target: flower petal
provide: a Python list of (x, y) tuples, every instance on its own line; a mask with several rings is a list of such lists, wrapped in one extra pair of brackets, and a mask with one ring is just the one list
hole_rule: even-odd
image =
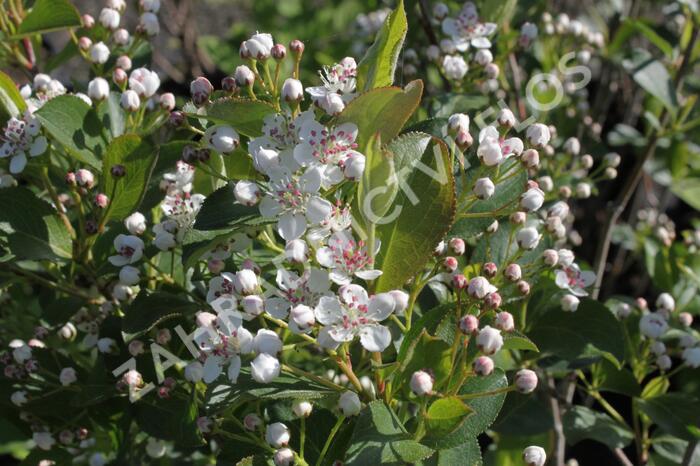
[(379, 293), (379, 294), (372, 296), (369, 301), (366, 317), (378, 321), (382, 321), (389, 317), (395, 308), (395, 301), (393, 297), (390, 293)]
[(330, 202), (318, 196), (313, 196), (308, 201), (306, 207), (306, 216), (310, 224), (319, 224), (324, 221), (328, 220), (331, 214), (333, 207)]
[(203, 367), (203, 381), (208, 384), (212, 382), (218, 378), (222, 371), (221, 362), (222, 362), (221, 357), (217, 356), (213, 356), (209, 355), (206, 360)]
[(305, 216), (301, 214), (296, 214), (289, 212), (281, 216), (278, 221), (278, 234), (284, 239), (288, 241), (301, 237), (306, 230), (307, 224)]
[(227, 373), (227, 375), (231, 383), (236, 383), (240, 373), (241, 365), (241, 358), (236, 355), (231, 358)]
[(320, 298), (319, 302), (314, 311), (315, 317), (318, 322), (324, 325), (331, 325), (340, 322), (342, 322), (343, 312), (342, 306), (337, 297), (324, 296)]
[(360, 330), (360, 338), (362, 346), (367, 350), (371, 352), (382, 352), (389, 346), (392, 340), (391, 333), (387, 327), (380, 325), (365, 325)]

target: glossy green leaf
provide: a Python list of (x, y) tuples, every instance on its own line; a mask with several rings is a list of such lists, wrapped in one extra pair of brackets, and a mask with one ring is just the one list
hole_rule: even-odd
[(543, 354), (549, 354), (570, 362), (585, 361), (594, 362), (604, 357), (619, 366), (624, 358), (624, 341), (621, 327), (619, 322), (612, 313), (602, 304), (589, 298), (582, 298), (578, 310), (572, 313), (559, 310), (550, 311), (543, 315), (535, 322), (528, 334), (530, 338), (540, 349)]
[(190, 396), (186, 398), (178, 397), (160, 399), (152, 397), (141, 400), (135, 403), (135, 416), (138, 426), (145, 432), (155, 438), (173, 441), (181, 448), (200, 446), (203, 442), (201, 435), (196, 422), (199, 415), (196, 400)]
[(635, 82), (651, 95), (661, 101), (666, 108), (671, 112), (675, 112), (678, 106), (676, 92), (669, 72), (662, 62), (653, 58), (650, 53), (640, 49), (635, 49), (633, 57), (631, 59), (623, 61), (623, 65), (632, 76)]
[(408, 83), (404, 89), (397, 87), (384, 87), (371, 90), (360, 95), (351, 101), (337, 118), (335, 124), (338, 125), (348, 122), (356, 124), (358, 128), (358, 136), (356, 140), (360, 153), (364, 151), (373, 135), (378, 132), (383, 144), (387, 144), (395, 138), (419, 105), (423, 90), (423, 83), (419, 80)]
[[(473, 411), (456, 430), (448, 434), (433, 436), (429, 434), (423, 439), (423, 443), (437, 449), (443, 449), (452, 448), (469, 441), (485, 431), (494, 421), (498, 415), (506, 397), (506, 393), (480, 397), (464, 401)], [(491, 375), (483, 377), (469, 377), (458, 393), (462, 395), (488, 392), (508, 386), (507, 378), (501, 369), (497, 368)]]
[(57, 30), (81, 26), (81, 19), (78, 11), (69, 0), (36, 0), (31, 10), (21, 23), (15, 37), (19, 37), (39, 33), (44, 33)]
[(346, 464), (367, 465), (403, 465), (426, 459), (433, 454), (433, 450), (413, 440), (392, 410), (382, 401), (375, 401), (368, 404), (361, 412), (352, 436), (345, 460)]
[(26, 109), (26, 104), (13, 80), (6, 74), (0, 70), (0, 122), (4, 127), (4, 123), (11, 117), (17, 117), (23, 113)]
[(45, 103), (34, 115), (38, 117), (44, 129), (48, 131), (54, 139), (62, 145), (68, 154), (80, 162), (87, 164), (100, 170), (102, 166), (101, 160), (107, 144), (106, 131), (98, 115), (89, 105), (79, 98), (71, 95), (63, 95), (54, 98)]
[(114, 165), (122, 165), (126, 171), (125, 177), (117, 178), (109, 175), (105, 176), (105, 192), (110, 198), (111, 207), (109, 209), (108, 218), (120, 220), (137, 210), (146, 191), (153, 170), (157, 160), (157, 150), (148, 142), (135, 135), (125, 135), (114, 140), (107, 148), (104, 160), (104, 170), (108, 173)]
[(503, 349), (520, 350), (539, 352), (537, 345), (533, 342), (526, 336), (517, 331), (513, 331), (504, 333), (504, 342)]
[(395, 168), (400, 180), (400, 192), (393, 207), (377, 228), (377, 235), (382, 245), (378, 258), (379, 268), (384, 271), (377, 281), (377, 291), (385, 291), (401, 287), (404, 283), (421, 270), (432, 254), (437, 243), (449, 230), (455, 215), (454, 179), (450, 167), (450, 159), (447, 148), (440, 140), (418, 133), (411, 133), (412, 149), (407, 145), (400, 149), (390, 144), (390, 149), (394, 155)]
[(687, 395), (679, 393), (670, 393), (651, 398), (634, 400), (643, 413), (647, 415), (653, 422), (661, 427), (665, 431), (675, 436), (685, 440), (694, 440), (695, 438), (688, 427), (698, 427), (700, 424), (700, 401)]
[(455, 447), (448, 449), (439, 450), (429, 458), (416, 464), (420, 466), (455, 466), (459, 465), (470, 466), (482, 466), (481, 450), (478, 441), (474, 438)]
[(431, 435), (447, 434), (455, 430), (472, 412), (471, 408), (463, 402), (460, 398), (452, 396), (453, 397), (440, 398), (434, 401), (428, 408), (426, 416), (426, 423)]
[(224, 97), (213, 101), (206, 109), (206, 113), (202, 114), (195, 114), (189, 113), (188, 116), (207, 120), (217, 123), (230, 125), (240, 133), (246, 136), (255, 137), (262, 135), (262, 130), (264, 118), (268, 115), (276, 113), (274, 107), (268, 103), (261, 101), (256, 101), (245, 99)]
[(403, 0), (399, 0), (397, 6), (387, 17), (383, 25), (377, 34), (374, 42), (358, 65), (357, 74), (357, 89), (368, 90), (393, 84), (396, 66), (407, 31), (408, 27), (406, 14), (404, 7)]
[(108, 98), (97, 106), (97, 113), (100, 120), (106, 129), (108, 128), (111, 138), (116, 138), (124, 134), (126, 121), (126, 114), (120, 103), (120, 94), (116, 92), (111, 92)]
[(613, 55), (623, 50), (628, 46), (630, 38), (637, 33), (644, 35), (648, 40), (666, 55), (666, 57), (671, 58), (673, 54), (673, 48), (671, 44), (647, 24), (639, 19), (625, 18), (608, 46), (607, 51), (608, 55)]
[(584, 406), (574, 406), (567, 410), (562, 419), (567, 442), (574, 445), (582, 440), (591, 439), (603, 443), (612, 449), (617, 448), (623, 448), (630, 444), (634, 438), (634, 434), (630, 429), (616, 421), (606, 414), (601, 412), (598, 412)]
[(398, 193), (399, 185), (396, 174), (394, 158), (391, 152), (382, 149), (379, 132), (370, 141), (365, 153), (366, 165), (357, 189), (358, 208), (364, 219), (366, 225), (374, 223), (387, 213)]
[(193, 316), (196, 311), (200, 309), (200, 305), (196, 303), (189, 301), (180, 296), (164, 292), (150, 292), (147, 290), (142, 290), (133, 302), (124, 309), (125, 316), (122, 321), (122, 331), (126, 340), (132, 339), (139, 335), (146, 333), (164, 321), (184, 316)]
[(64, 224), (59, 218), (53, 206), (39, 198), (27, 188), (21, 187), (0, 189), (0, 203), (4, 206), (0, 210), (0, 222), (7, 222), (10, 229), (8, 237), (9, 247), (13, 254), (20, 258), (37, 260), (46, 259), (70, 259), (72, 255), (72, 244), (70, 236)]
[(233, 193), (233, 184), (229, 183), (228, 185), (218, 189), (207, 198), (197, 216), (194, 227), (195, 229), (208, 231), (245, 224), (260, 218), (259, 210), (256, 206), (251, 207), (238, 204)]

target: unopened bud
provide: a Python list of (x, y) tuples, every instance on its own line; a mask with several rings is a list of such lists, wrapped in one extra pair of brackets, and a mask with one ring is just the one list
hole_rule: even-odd
[(235, 93), (238, 88), (235, 78), (232, 76), (227, 76), (222, 79), (222, 83), (221, 83), (223, 91), (230, 93)]
[(276, 44), (272, 47), (271, 51), (271, 55), (274, 59), (279, 60), (283, 60), (286, 56), (287, 52), (285, 46), (281, 44)]
[(111, 167), (110, 171), (111, 175), (115, 178), (120, 178), (126, 175), (126, 169), (124, 165), (118, 164), (116, 164)]
[(297, 39), (290, 41), (289, 47), (292, 52), (296, 54), (302, 54), (305, 48), (304, 43)]
[(478, 331), (479, 325), (479, 320), (476, 316), (472, 315), (467, 315), (462, 317), (459, 323), (459, 327), (463, 334), (471, 334)]
[(490, 278), (495, 276), (497, 273), (497, 266), (496, 264), (492, 262), (488, 262), (483, 265), (483, 272), (485, 276)]
[(480, 376), (488, 376), (493, 372), (494, 368), (494, 362), (490, 357), (486, 356), (480, 356), (476, 358), (473, 364), (473, 369), (476, 374)]
[(179, 111), (172, 111), (169, 116), (168, 121), (169, 124), (175, 127), (178, 127), (182, 125), (185, 121), (185, 116), (183, 112)]
[(519, 281), (518, 281), (516, 286), (517, 286), (519, 292), (523, 295), (528, 295), (530, 292), (530, 285), (527, 281), (521, 280)]

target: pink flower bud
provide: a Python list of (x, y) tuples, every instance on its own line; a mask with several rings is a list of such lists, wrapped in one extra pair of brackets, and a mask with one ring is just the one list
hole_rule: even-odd
[(287, 448), (283, 448), (276, 451), (273, 456), (273, 461), (276, 466), (289, 466), (294, 464), (294, 453), (291, 449)]
[(243, 420), (243, 424), (246, 429), (250, 431), (254, 431), (258, 429), (262, 424), (262, 419), (258, 415), (254, 413), (250, 413), (245, 416)]
[(510, 332), (514, 330), (514, 320), (512, 314), (506, 311), (502, 311), (497, 314), (495, 319), (495, 323), (496, 327), (505, 332)]
[(473, 369), (476, 374), (480, 376), (488, 376), (493, 372), (494, 368), (494, 362), (490, 357), (486, 356), (480, 356), (476, 358), (473, 364)]
[(84, 37), (80, 37), (78, 42), (78, 46), (81, 50), (85, 51), (89, 50), (92, 45), (92, 41), (89, 37), (83, 36)]
[(637, 298), (635, 303), (638, 309), (643, 310), (644, 310), (648, 309), (648, 305), (646, 299), (642, 298), (644, 297), (640, 297), (638, 298)]
[(526, 369), (522, 369), (516, 373), (515, 379), (515, 383), (516, 387), (520, 393), (526, 394), (530, 393), (536, 389), (538, 382), (538, 378), (535, 372), (531, 370)]
[(433, 377), (427, 372), (420, 370), (413, 373), (410, 382), (410, 387), (414, 394), (418, 396), (428, 395), (432, 393), (434, 382)]
[(456, 258), (451, 256), (450, 256), (443, 258), (442, 266), (443, 270), (444, 270), (449, 273), (453, 272), (457, 269), (458, 265), (458, 262)]
[(448, 243), (450, 249), (452, 253), (458, 256), (463, 255), (465, 252), (466, 248), (464, 240), (460, 238), (451, 238)]
[(116, 59), (116, 66), (126, 71), (130, 70), (132, 67), (132, 62), (131, 58), (127, 55), (122, 55)]
[(214, 89), (210, 81), (206, 77), (198, 77), (190, 83), (190, 92), (192, 96), (192, 100), (195, 105), (199, 106), (206, 102), (209, 98)]
[(527, 214), (525, 212), (519, 211), (512, 214), (511, 213), (510, 219), (511, 223), (515, 224), (516, 225), (520, 225), (524, 224), (527, 218)]
[(507, 266), (504, 272), (504, 276), (511, 282), (515, 282), (521, 279), (522, 275), (521, 267), (516, 263), (512, 263)]
[(160, 96), (159, 103), (161, 108), (167, 111), (172, 111), (175, 107), (176, 104), (175, 97), (172, 93), (165, 93)]
[(81, 21), (84, 28), (89, 29), (93, 27), (95, 23), (95, 22), (94, 18), (90, 15), (89, 14), (85, 14), (81, 16)]
[(238, 88), (235, 78), (231, 76), (227, 76), (222, 79), (222, 89), (227, 92), (232, 93), (234, 93)]
[(208, 265), (208, 270), (213, 274), (218, 274), (224, 269), (225, 263), (224, 261), (220, 259), (215, 259), (213, 258), (208, 260), (207, 267)]
[(490, 278), (495, 276), (497, 273), (497, 266), (496, 264), (492, 262), (488, 262), (483, 265), (483, 271), (484, 275)]
[(474, 333), (478, 331), (479, 325), (479, 320), (476, 316), (472, 315), (466, 315), (460, 319), (459, 325), (461, 332), (467, 335)]
[(185, 116), (183, 112), (179, 111), (172, 111), (169, 116), (168, 121), (168, 122), (171, 126), (178, 127), (182, 125), (185, 121)]
[(290, 41), (289, 47), (292, 52), (296, 54), (300, 54), (303, 53), (305, 47), (303, 42), (297, 39)]
[(67, 172), (65, 178), (66, 183), (71, 186), (75, 186), (77, 182), (76, 180), (76, 176), (74, 172)]
[(693, 317), (690, 313), (686, 312), (681, 312), (678, 317), (679, 317), (679, 321), (682, 325), (686, 327), (690, 327), (692, 325), (693, 321)]
[(468, 284), (466, 277), (462, 274), (457, 274), (452, 277), (452, 283), (455, 288), (459, 290), (467, 288)]
[(172, 340), (171, 333), (168, 329), (159, 329), (156, 335), (156, 342), (161, 345), (165, 345), (169, 343)]
[(543, 261), (546, 265), (554, 267), (558, 262), (559, 258), (558, 253), (556, 250), (552, 249), (548, 249), (543, 252)]
[(280, 44), (276, 44), (272, 47), (271, 51), (271, 55), (274, 59), (279, 60), (281, 60), (285, 58), (287, 53), (286, 48), (284, 45)]
[(127, 73), (121, 68), (116, 68), (113, 73), (112, 76), (113, 82), (119, 86), (123, 85), (127, 82), (128, 78)]
[(519, 280), (521, 281), (518, 281), (516, 286), (517, 286), (519, 292), (523, 295), (528, 295), (530, 292), (530, 284), (523, 280)]
[(143, 353), (144, 351), (144, 345), (142, 341), (138, 340), (132, 340), (129, 344), (128, 346), (128, 350), (131, 355), (135, 357)]
[(487, 295), (484, 299), (484, 305), (486, 309), (495, 309), (499, 308), (502, 302), (502, 299), (499, 293), (494, 292)]
[(468, 149), (472, 146), (473, 142), (473, 138), (469, 132), (465, 131), (460, 131), (456, 136), (455, 141), (460, 150), (464, 151)]
[(109, 202), (109, 198), (103, 193), (100, 193), (96, 194), (94, 199), (94, 203), (98, 208), (102, 209), (106, 208)]

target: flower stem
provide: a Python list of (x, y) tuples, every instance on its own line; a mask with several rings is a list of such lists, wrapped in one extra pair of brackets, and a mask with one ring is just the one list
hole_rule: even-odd
[(315, 466), (321, 466), (331, 444), (335, 436), (343, 423), (346, 416), (340, 415), (337, 420), (335, 424), (331, 430), (327, 439), (322, 449)]

